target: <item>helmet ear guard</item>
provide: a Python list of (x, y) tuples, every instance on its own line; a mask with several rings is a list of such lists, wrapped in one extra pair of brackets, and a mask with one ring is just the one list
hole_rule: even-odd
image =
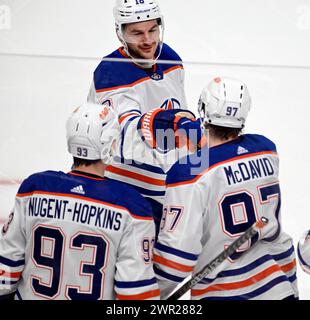
[(251, 106), (251, 99), (246, 85), (240, 80), (229, 78), (214, 78), (202, 92), (198, 104), (198, 111), (203, 120), (204, 123), (212, 124), (217, 126), (233, 128), (243, 128), (249, 111)]

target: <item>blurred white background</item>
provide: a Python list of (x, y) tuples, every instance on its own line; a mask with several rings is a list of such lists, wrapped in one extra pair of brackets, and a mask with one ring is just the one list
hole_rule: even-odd
[[(244, 80), (247, 84), (252, 95), (253, 107), (248, 119), (246, 132), (266, 135), (277, 144), (281, 160), (282, 208), (283, 229), (292, 235), (296, 244), (303, 231), (310, 227), (310, 211), (308, 203), (310, 174), (309, 127), (310, 105), (310, 0), (196, 0), (190, 1), (160, 0), (166, 23), (165, 41), (179, 53), (185, 62), (187, 96), (190, 109), (196, 112), (196, 107), (201, 88), (217, 75), (230, 76)], [(115, 35), (112, 11), (114, 0), (0, 0), (0, 156), (0, 225), (12, 208), (19, 181), (34, 172), (50, 169), (68, 171), (71, 165), (71, 157), (66, 153), (65, 121), (72, 110), (86, 99), (93, 72), (101, 57), (115, 50), (119, 45)], [(310, 300), (310, 276), (298, 269), (300, 298)]]

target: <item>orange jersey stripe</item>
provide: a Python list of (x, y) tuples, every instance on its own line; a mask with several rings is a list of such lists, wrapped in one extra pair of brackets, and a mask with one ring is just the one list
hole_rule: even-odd
[(144, 217), (131, 213), (127, 208), (113, 204), (95, 199), (77, 195), (51, 192), (43, 191), (34, 191), (30, 193), (21, 194), (17, 194), (17, 197), (22, 198), (29, 197), (36, 194), (39, 195), (44, 195), (60, 197), (65, 197), (69, 198), (78, 199), (103, 205), (114, 207), (114, 208), (123, 210), (127, 211), (130, 215), (136, 219), (152, 221), (154, 217)]
[(69, 172), (68, 174), (75, 176), (83, 177), (93, 180), (98, 181), (102, 181), (105, 179), (103, 178), (96, 178), (81, 174), (80, 174), (73, 172)]
[[(112, 87), (103, 89), (99, 89), (95, 91), (98, 93), (105, 92), (119, 89), (124, 88), (130, 88), (135, 86), (143, 82), (150, 80), (153, 80), (149, 77), (144, 77), (130, 84), (117, 86)], [(184, 69), (184, 67), (182, 66), (176, 66), (172, 67), (163, 72), (165, 74), (166, 74), (175, 70), (180, 69)]]
[(198, 296), (206, 293), (209, 292), (217, 291), (232, 290), (240, 289), (254, 284), (266, 278), (272, 274), (281, 270), (285, 272), (289, 271), (295, 267), (296, 263), (295, 259), (294, 261), (282, 267), (278, 265), (273, 265), (253, 276), (245, 280), (235, 282), (231, 283), (224, 283), (212, 285), (204, 289), (192, 289), (192, 296)]
[(194, 268), (195, 267), (189, 266), (188, 266), (175, 262), (172, 261), (159, 256), (155, 254), (154, 253), (153, 261), (166, 266), (173, 269), (184, 272), (192, 272)]
[(179, 69), (184, 69), (184, 67), (182, 66), (176, 66), (172, 67), (163, 72), (165, 74), (166, 74), (172, 71)]
[(23, 272), (7, 272), (4, 270), (0, 270), (0, 276), (5, 277), (11, 278), (15, 278), (19, 279), (22, 273)]
[(123, 176), (130, 178), (136, 179), (136, 180), (159, 186), (165, 186), (165, 182), (166, 181), (153, 178), (150, 178), (146, 176), (136, 173), (123, 169), (117, 168), (113, 166), (108, 166), (106, 169), (107, 171)]
[(97, 93), (110, 91), (119, 89), (124, 88), (130, 88), (135, 86), (150, 79), (149, 77), (145, 77), (130, 84), (126, 85), (117, 86), (103, 89), (96, 90)]
[(128, 117), (133, 116), (137, 116), (135, 115), (140, 116), (140, 114), (138, 113), (130, 113), (128, 114), (127, 114), (123, 116), (120, 118), (119, 119), (119, 124), (123, 124), (121, 123)]
[(281, 269), (286, 273), (287, 273), (292, 270), (292, 269), (296, 267), (296, 260), (295, 258), (292, 262), (287, 264), (283, 266), (281, 266)]
[(122, 55), (126, 58), (130, 58), (126, 53), (124, 49), (124, 47), (120, 47), (118, 50), (121, 54)]
[(237, 157), (226, 160), (213, 165), (194, 178), (190, 180), (182, 182), (172, 184), (168, 184), (167, 187), (168, 188), (184, 185), (195, 183), (197, 181), (206, 173), (217, 167), (227, 163), (242, 159), (253, 157), (261, 155), (266, 155), (270, 154), (271, 155), (275, 155), (278, 153), (271, 151), (265, 151), (263, 152), (254, 153), (247, 155), (237, 156)]
[(122, 300), (143, 300), (151, 298), (158, 297), (160, 296), (160, 292), (157, 288), (157, 290), (150, 291), (145, 293), (133, 295), (122, 295), (118, 294), (116, 295), (117, 299)]

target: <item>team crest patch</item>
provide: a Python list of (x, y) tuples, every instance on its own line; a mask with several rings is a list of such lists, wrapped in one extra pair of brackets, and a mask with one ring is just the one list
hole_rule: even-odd
[(153, 80), (158, 81), (162, 79), (163, 78), (162, 75), (159, 74), (155, 72), (155, 73), (152, 74), (151, 77)]
[(9, 216), (7, 221), (4, 225), (2, 229), (2, 235), (5, 235), (7, 232), (12, 221), (14, 217), (14, 212), (12, 212)]
[(173, 98), (169, 99), (168, 99), (162, 104), (163, 105), (159, 108), (167, 110), (175, 109), (179, 109), (181, 108), (181, 104), (180, 103), (177, 99)]

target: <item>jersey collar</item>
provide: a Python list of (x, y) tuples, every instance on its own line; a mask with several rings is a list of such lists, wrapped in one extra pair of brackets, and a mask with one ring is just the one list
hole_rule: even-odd
[(95, 180), (101, 181), (105, 179), (104, 178), (98, 175), (92, 174), (77, 170), (72, 170), (72, 171), (68, 173), (75, 176), (79, 176), (92, 179)]

